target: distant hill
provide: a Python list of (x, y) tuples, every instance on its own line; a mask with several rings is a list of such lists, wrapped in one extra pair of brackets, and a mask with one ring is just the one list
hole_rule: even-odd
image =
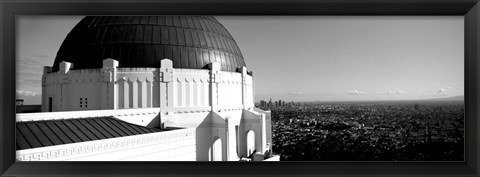
[(428, 100), (435, 101), (464, 101), (464, 95), (460, 95), (460, 96), (447, 97), (443, 98), (438, 98), (430, 99)]
[(464, 101), (464, 95), (460, 95), (460, 96), (447, 97), (441, 98), (420, 99), (410, 100), (368, 100), (348, 101), (325, 101), (305, 102), (299, 102), (301, 103), (305, 103), (310, 104), (314, 103), (315, 104), (347, 104), (370, 103), (382, 103), (401, 102), (428, 102), (447, 101)]
[[(456, 96), (447, 97), (439, 98), (427, 98), (419, 99), (399, 100), (354, 100), (326, 101), (295, 101), (295, 103), (306, 104), (355, 104), (364, 103), (368, 104), (373, 103), (383, 103), (402, 102), (427, 102), (446, 101), (456, 101), (454, 102), (460, 101), (464, 102), (464, 95), (460, 95)], [(258, 101), (257, 104), (259, 104)]]

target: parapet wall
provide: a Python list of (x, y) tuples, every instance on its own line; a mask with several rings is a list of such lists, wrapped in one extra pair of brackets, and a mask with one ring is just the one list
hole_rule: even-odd
[(104, 68), (98, 69), (88, 69), (74, 70), (68, 62), (62, 62), (59, 72), (49, 72), (49, 67), (45, 69), (42, 80), (42, 112), (57, 111), (68, 111), (85, 110), (147, 108), (159, 107), (163, 110), (171, 111), (175, 108), (193, 109), (209, 107), (213, 110), (250, 108), (254, 106), (253, 93), (253, 77), (248, 75), (245, 67), (239, 72), (220, 71), (217, 63), (212, 63), (210, 70), (188, 69), (179, 69), (171, 67), (171, 60), (166, 59), (162, 60), (163, 66), (158, 68), (118, 68), (118, 62), (107, 58), (104, 62)]
[(180, 129), (175, 130), (116, 138), (107, 139), (100, 141), (92, 141), (77, 143), (22, 150), (16, 151), (16, 158), (20, 161), (193, 161), (197, 160), (195, 150), (196, 133), (195, 129)]

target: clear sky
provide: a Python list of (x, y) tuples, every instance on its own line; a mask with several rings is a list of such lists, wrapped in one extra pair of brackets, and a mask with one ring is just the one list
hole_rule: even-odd
[[(463, 16), (388, 16), (382, 17), (368, 16), (222, 16), (216, 18), (226, 27), (236, 40), (243, 54), (248, 70), (254, 71), (256, 101), (269, 98), (290, 101), (386, 100), (422, 99), (464, 95), (464, 27)], [(82, 17), (76, 16), (23, 16), (17, 18), (17, 97), (25, 99), (25, 104), (40, 104), (42, 66), (52, 66), (58, 49), (66, 35)]]

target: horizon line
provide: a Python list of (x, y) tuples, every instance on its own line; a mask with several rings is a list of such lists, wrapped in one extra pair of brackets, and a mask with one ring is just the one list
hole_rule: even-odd
[[(455, 95), (457, 96), (440, 97), (436, 98), (432, 98), (408, 99), (396, 99), (398, 100), (392, 99), (388, 99), (370, 100), (327, 100), (309, 101), (293, 101), (294, 102), (363, 102), (382, 101), (418, 101), (433, 100), (450, 98), (459, 97), (464, 97), (464, 95)], [(277, 101), (282, 99), (278, 99), (276, 100), (272, 98), (269, 98), (273, 100), (271, 101)], [(292, 101), (291, 99), (290, 101), (286, 101), (288, 102), (292, 102)], [(464, 101), (464, 98), (461, 100)], [(257, 103), (257, 102), (258, 101), (254, 102)], [(284, 101), (286, 100), (281, 100)], [(458, 101), (460, 101), (459, 99)]]

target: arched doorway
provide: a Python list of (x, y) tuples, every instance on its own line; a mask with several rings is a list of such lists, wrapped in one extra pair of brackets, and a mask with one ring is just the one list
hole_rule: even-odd
[(222, 161), (222, 144), (221, 140), (217, 135), (215, 138), (214, 136), (212, 147), (212, 153), (211, 151), (212, 156), (212, 158), (211, 156), (212, 161)]
[(249, 156), (254, 152), (255, 148), (255, 134), (253, 130), (249, 130), (248, 132), (247, 130), (246, 137), (247, 152), (247, 156)]

